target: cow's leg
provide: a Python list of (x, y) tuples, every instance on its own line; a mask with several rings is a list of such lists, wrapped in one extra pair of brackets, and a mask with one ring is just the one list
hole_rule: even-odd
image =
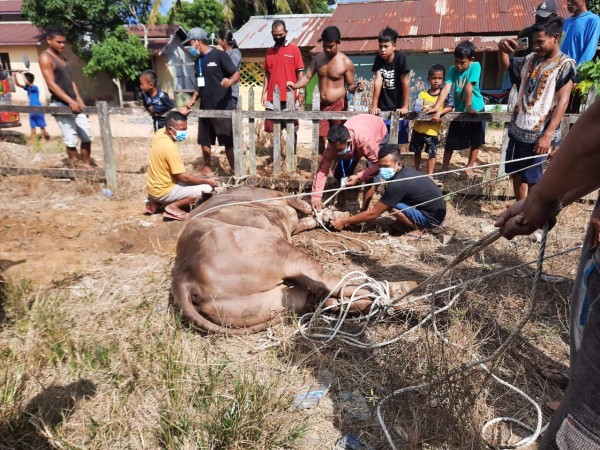
[(318, 224), (315, 218), (313, 217), (305, 217), (300, 219), (299, 220), (297, 225), (291, 234), (295, 235), (305, 231), (311, 230), (317, 228)]
[(256, 332), (256, 327), (264, 323), (264, 329), (278, 318), (283, 318), (286, 313), (291, 312), (302, 314), (309, 310), (311, 294), (309, 290), (302, 287), (280, 285), (273, 289), (247, 296), (228, 299), (220, 299), (216, 301), (206, 300), (194, 302), (195, 308), (201, 315), (211, 322), (226, 328), (253, 328)]

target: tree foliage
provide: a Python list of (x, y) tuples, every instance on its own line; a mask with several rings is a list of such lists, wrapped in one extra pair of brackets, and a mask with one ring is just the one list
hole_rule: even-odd
[(225, 0), (223, 9), (226, 21), (231, 28), (237, 29), (243, 25), (248, 20), (250, 16), (257, 15), (294, 14), (319, 13), (328, 12), (328, 0)]
[(216, 32), (223, 27), (224, 22), (223, 5), (217, 0), (194, 0), (192, 3), (184, 2), (174, 6), (169, 16), (169, 22), (180, 25), (187, 30), (196, 27), (202, 27), (207, 33)]
[(127, 33), (126, 29), (120, 26), (103, 40), (91, 46), (91, 58), (83, 70), (84, 74), (91, 77), (100, 72), (105, 72), (115, 79), (136, 79), (140, 72), (149, 66), (149, 54), (141, 42), (138, 36)]
[(22, 12), (33, 24), (42, 29), (48, 25), (53, 24), (61, 27), (66, 31), (66, 36), (73, 47), (74, 52), (85, 59), (89, 57), (88, 51), (91, 44), (102, 40), (119, 26), (134, 21), (133, 10), (138, 16), (147, 17), (153, 4), (152, 0), (23, 0)]

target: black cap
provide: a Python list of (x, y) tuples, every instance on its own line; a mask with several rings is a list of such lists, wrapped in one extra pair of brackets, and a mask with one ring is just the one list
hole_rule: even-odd
[(558, 8), (556, 0), (546, 0), (539, 4), (535, 12), (535, 14), (541, 17), (545, 18), (551, 16), (549, 15), (558, 14)]

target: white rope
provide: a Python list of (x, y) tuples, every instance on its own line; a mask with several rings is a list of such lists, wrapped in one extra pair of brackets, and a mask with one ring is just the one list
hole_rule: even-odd
[[(232, 202), (220, 205), (217, 205), (200, 212), (189, 219), (191, 220), (196, 219), (209, 212), (218, 209), (231, 206), (244, 205), (256, 203), (265, 203), (297, 198), (307, 196), (306, 192), (299, 194), (292, 194), (279, 197)], [(397, 180), (382, 180), (377, 182), (365, 183), (354, 186), (346, 186), (343, 188), (335, 188), (312, 192), (321, 194), (334, 193), (338, 192), (343, 189), (361, 189), (365, 187), (375, 186), (401, 182), (427, 177), (430, 176), (426, 174), (404, 178)], [(442, 172), (435, 173), (434, 176), (439, 176), (454, 173), (462, 172), (468, 170), (477, 170), (489, 167), (498, 166), (506, 163), (506, 161), (485, 164), (469, 167), (454, 169)], [(511, 162), (516, 162), (529, 160), (542, 157), (539, 155), (527, 157), (511, 160)], [(547, 160), (542, 161), (544, 162), (537, 163), (529, 167), (533, 167), (536, 165), (545, 163)], [(471, 188), (476, 185), (470, 185), (469, 188)], [(451, 193), (444, 195), (447, 196), (453, 194)], [(460, 192), (463, 190), (454, 192), (456, 193)]]

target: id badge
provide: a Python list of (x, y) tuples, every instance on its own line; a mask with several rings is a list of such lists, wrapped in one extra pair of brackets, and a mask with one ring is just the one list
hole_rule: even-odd
[(205, 78), (203, 77), (197, 77), (197, 86), (200, 87), (205, 87)]
[(344, 177), (342, 178), (341, 179), (341, 188), (342, 188), (346, 187), (348, 180), (349, 177)]

